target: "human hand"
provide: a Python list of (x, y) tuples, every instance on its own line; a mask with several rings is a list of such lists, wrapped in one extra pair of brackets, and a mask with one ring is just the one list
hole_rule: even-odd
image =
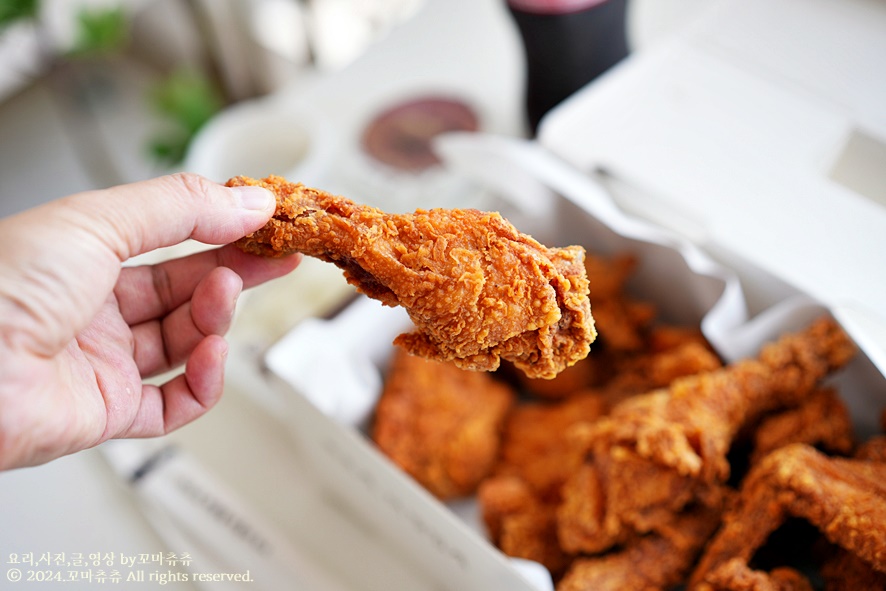
[[(294, 270), (301, 256), (266, 260), (227, 246), (150, 266), (122, 267), (130, 257), (192, 238), (208, 244), (227, 244), (263, 226), (274, 212), (274, 197), (269, 191), (253, 187), (227, 188), (194, 175), (179, 174), (134, 184), (73, 195), (0, 221), (0, 469), (40, 464), (63, 455), (89, 448), (111, 438), (159, 436), (204, 415), (221, 397), (227, 344), (221, 336), (229, 328), (239, 291)], [(185, 363), (184, 372), (160, 386), (142, 384), (144, 379)]]

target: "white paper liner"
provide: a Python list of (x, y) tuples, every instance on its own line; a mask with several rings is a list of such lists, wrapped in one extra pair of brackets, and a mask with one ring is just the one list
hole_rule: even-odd
[[(699, 324), (710, 342), (727, 361), (755, 355), (761, 345), (786, 332), (799, 330), (829, 310), (811, 298), (799, 293), (749, 320), (741, 285), (736, 274), (714, 261), (692, 243), (666, 230), (622, 213), (598, 184), (531, 142), (472, 134), (453, 134), (438, 141), (438, 152), (452, 171), (496, 190), (498, 209), (514, 224), (548, 246), (579, 244), (597, 255), (631, 251), (641, 261), (629, 285), (632, 293), (657, 305), (660, 319), (679, 324)], [(375, 523), (382, 529), (403, 517), (404, 503), (426, 516), (435, 535), (458, 544), (484, 535), (475, 502), (470, 499), (451, 504), (446, 513), (460, 517), (453, 521), (437, 510), (443, 506), (388, 462), (365, 437), (332, 435), (340, 426), (352, 431), (364, 429), (379, 395), (394, 336), (412, 327), (404, 310), (384, 307), (377, 302), (361, 297), (334, 319), (303, 322), (268, 351), (265, 360), (270, 371), (297, 393), (291, 400), (308, 400), (323, 412), (328, 423), (319, 430), (316, 417), (306, 417), (304, 404), (289, 418), (294, 433), (309, 447), (316, 447), (320, 473), (330, 470), (329, 485), (341, 489), (372, 481), (367, 493), (370, 497), (378, 486), (377, 478), (392, 479), (384, 484), (396, 489), (397, 509)], [(879, 415), (886, 402), (886, 380), (863, 351), (834, 379), (848, 405), (860, 437), (877, 432)], [(331, 468), (328, 453), (333, 445), (338, 459), (347, 454), (349, 463), (362, 463), (363, 475), (352, 477), (354, 465)], [(420, 530), (410, 544), (416, 553), (433, 552), (434, 544), (428, 542)], [(340, 490), (359, 511), (367, 497)], [(363, 511), (385, 506), (384, 497), (376, 504), (366, 500)], [(490, 562), (489, 569), (502, 567), (487, 553), (478, 559)], [(410, 527), (391, 525), (394, 538)], [(469, 571), (462, 581), (477, 583)], [(328, 437), (324, 444), (315, 439)]]

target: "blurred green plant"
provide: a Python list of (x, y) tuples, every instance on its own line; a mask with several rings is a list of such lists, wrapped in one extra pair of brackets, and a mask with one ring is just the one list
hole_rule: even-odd
[(150, 150), (154, 158), (160, 162), (171, 165), (181, 163), (194, 136), (203, 125), (225, 105), (221, 93), (202, 72), (188, 69), (181, 69), (173, 72), (164, 80), (151, 90), (151, 102), (155, 110), (169, 122), (170, 128), (151, 142)]
[(39, 0), (0, 0), (0, 31), (11, 24), (19, 20), (36, 18), (39, 11), (40, 5)]
[[(166, 122), (166, 129), (149, 143), (149, 151), (158, 164), (173, 165), (181, 163), (194, 136), (201, 127), (227, 103), (222, 91), (210, 81), (208, 73), (190, 69), (182, 69), (174, 71), (151, 89), (148, 99), (149, 104)], [(18, 21), (31, 20), (35, 22), (40, 37), (44, 42), (44, 56), (49, 69), (75, 61), (107, 58), (126, 50), (130, 37), (130, 20), (121, 3), (108, 7), (84, 7), (78, 12), (75, 27), (75, 41), (71, 49), (62, 55), (55, 53), (40, 20), (41, 0), (0, 0), (0, 33), (6, 27)]]
[(126, 14), (122, 6), (106, 8), (84, 8), (78, 12), (75, 43), (68, 55), (72, 57), (92, 57), (112, 55), (125, 49), (129, 39), (129, 22)]

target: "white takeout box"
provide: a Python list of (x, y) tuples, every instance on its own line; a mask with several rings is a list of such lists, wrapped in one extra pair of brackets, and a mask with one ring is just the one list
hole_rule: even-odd
[[(264, 359), (288, 410), (284, 419), (334, 500), (425, 577), (431, 589), (524, 591), (551, 588), (550, 580), (529, 565), (506, 558), (486, 540), (473, 500), (443, 505), (383, 456), (366, 436), (365, 429), (383, 383), (386, 361), (392, 350), (392, 338), (412, 325), (402, 308), (386, 308), (362, 296), (340, 314), (328, 320), (303, 321), (268, 351)], [(775, 278), (754, 287), (778, 296), (779, 303), (749, 319), (743, 289), (736, 273), (720, 265), (686, 239), (654, 225), (623, 214), (594, 181), (533, 143), (478, 135), (455, 135), (444, 138), (437, 147), (448, 168), (490, 188), (502, 201), (489, 201), (518, 227), (549, 246), (581, 244), (591, 252), (605, 254), (627, 251), (637, 254), (641, 262), (629, 286), (632, 292), (657, 304), (661, 319), (677, 323), (699, 323), (710, 341), (727, 360), (753, 355), (761, 345), (787, 331), (799, 330), (829, 309)], [(886, 380), (863, 351), (834, 380), (847, 401), (861, 437), (876, 432), (880, 408), (886, 405)]]
[(650, 51), (636, 55), (560, 104), (542, 123), (537, 141), (579, 170), (605, 180), (622, 209), (675, 230), (750, 279), (745, 284), (750, 309), (755, 312), (786, 296), (768, 286), (770, 276), (826, 303), (843, 326), (851, 326), (881, 371), (886, 372), (886, 113), (886, 77), (876, 75), (886, 54), (886, 3), (876, 0), (718, 0), (687, 28)]
[[(636, 55), (552, 112), (540, 128), (539, 145), (482, 136), (446, 138), (438, 147), (448, 169), (482, 184), (504, 200), (485, 203), (484, 208), (499, 210), (521, 230), (552, 246), (577, 243), (602, 254), (631, 249), (643, 259), (630, 288), (659, 305), (663, 320), (701, 323), (706, 335), (727, 361), (754, 354), (762, 343), (802, 327), (820, 314), (832, 312), (863, 350), (835, 379), (862, 438), (879, 431), (878, 421), (886, 400), (886, 223), (882, 147), (886, 139), (886, 82), (873, 74), (883, 57), (886, 8), (875, 0), (720, 0), (703, 20), (655, 50)], [(410, 325), (403, 311), (361, 300), (338, 317), (302, 323), (267, 352), (266, 362), (291, 412), (284, 417), (333, 497), (385, 544), (425, 574), (430, 589), (525, 590), (545, 587), (544, 577), (530, 582), (532, 571), (520, 570), (487, 542), (472, 502), (441, 504), (381, 455), (366, 438), (364, 428), (380, 388), (392, 337)], [(604, 168), (607, 185), (618, 206), (590, 178)]]

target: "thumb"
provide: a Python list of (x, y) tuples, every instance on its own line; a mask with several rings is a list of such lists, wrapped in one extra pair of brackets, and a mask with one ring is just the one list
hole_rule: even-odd
[(234, 241), (262, 227), (275, 212), (275, 198), (271, 192), (260, 187), (226, 187), (195, 174), (181, 173), (145, 181), (78, 195), (72, 198), (77, 200), (77, 208), (91, 219), (92, 228), (111, 248), (121, 261), (157, 248), (177, 244), (189, 238), (211, 244), (222, 244)]
[(259, 187), (228, 188), (193, 174), (176, 174), (143, 182), (83, 193), (55, 201), (0, 221), (0, 319), (25, 336), (32, 348), (46, 355), (53, 355), (89, 323), (107, 301), (118, 278), (122, 260), (160, 247), (173, 245), (190, 238), (213, 244), (231, 242), (263, 226), (274, 212), (275, 200), (272, 193)]

